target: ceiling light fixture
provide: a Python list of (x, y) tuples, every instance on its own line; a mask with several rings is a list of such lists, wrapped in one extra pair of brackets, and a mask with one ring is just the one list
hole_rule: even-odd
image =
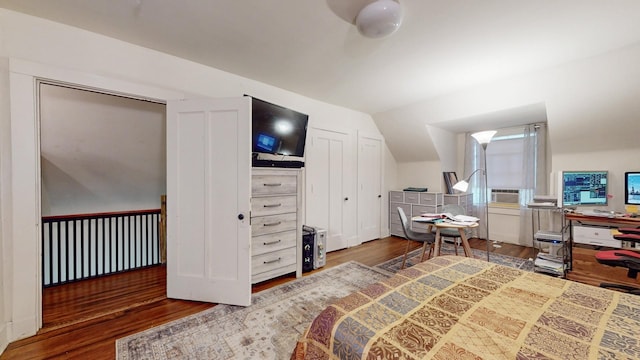
[(402, 23), (403, 15), (401, 6), (398, 2), (391, 0), (376, 0), (363, 8), (356, 17), (356, 25), (358, 30), (363, 36), (371, 38), (381, 38), (389, 35), (395, 32), (399, 28)]

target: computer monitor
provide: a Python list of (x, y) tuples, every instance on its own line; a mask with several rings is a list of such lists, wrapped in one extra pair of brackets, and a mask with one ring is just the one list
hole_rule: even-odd
[(584, 206), (607, 205), (608, 201), (608, 171), (563, 171), (561, 175), (562, 177), (562, 206)]
[(630, 205), (640, 205), (640, 172), (625, 172), (625, 204)]

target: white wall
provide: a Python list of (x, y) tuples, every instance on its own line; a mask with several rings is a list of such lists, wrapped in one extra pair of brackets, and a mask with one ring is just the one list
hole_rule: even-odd
[(154, 209), (160, 209), (161, 195), (166, 194), (166, 142), (165, 105), (161, 104), (70, 88), (43, 84), (40, 88), (40, 128), (42, 191), (42, 216)]
[(456, 171), (457, 163), (457, 134), (453, 132), (432, 126), (427, 126), (428, 132), (436, 150), (440, 161), (442, 170), (447, 172)]
[(444, 183), (441, 167), (441, 163), (436, 161), (432, 162), (427, 161), (425, 162), (410, 162), (397, 164), (398, 180), (398, 186), (394, 190), (401, 190), (407, 187), (427, 187), (429, 192), (442, 192)]
[[(334, 126), (354, 132), (380, 133), (369, 115), (327, 104), (261, 83), (171, 56), (52, 22), (0, 9), (0, 56), (10, 58), (11, 82), (11, 119), (13, 147), (10, 154), (2, 153), (3, 163), (11, 158), (16, 159), (11, 172), (2, 172), (1, 181), (4, 187), (11, 179), (20, 179), (20, 184), (14, 183), (8, 192), (15, 199), (2, 215), (4, 221), (10, 218), (13, 231), (6, 236), (8, 248), (14, 247), (12, 253), (3, 253), (2, 265), (15, 261), (7, 272), (11, 285), (3, 294), (10, 307), (8, 312), (12, 320), (9, 341), (34, 334), (40, 323), (38, 238), (39, 204), (38, 174), (37, 133), (34, 110), (33, 77), (42, 77), (161, 100), (189, 97), (236, 97), (247, 94), (309, 114), (310, 127), (320, 122), (325, 129)], [(347, 214), (348, 221), (356, 221), (356, 213)], [(393, 168), (395, 163), (386, 159), (385, 166)], [(352, 165), (354, 173), (349, 175), (355, 178), (357, 166)], [(7, 83), (5, 78), (2, 87)]]
[(10, 204), (12, 203), (10, 176), (6, 175), (10, 173), (11, 166), (10, 161), (10, 148), (11, 144), (10, 131), (9, 97), (8, 74), (8, 59), (4, 58), (0, 58), (0, 174), (1, 178), (0, 185), (0, 300), (0, 353), (5, 349), (9, 341), (8, 327), (11, 320), (11, 296), (4, 296), (11, 294), (11, 276), (13, 264), (10, 236), (12, 232), (11, 227), (12, 220), (10, 216), (11, 212)]
[(400, 188), (398, 181), (398, 174), (399, 170), (395, 159), (389, 149), (385, 147), (383, 155), (384, 159), (383, 161), (384, 165), (383, 174), (384, 172), (384, 190), (382, 195), (383, 203), (382, 209), (383, 213), (383, 219), (381, 226), (383, 230), (382, 237), (390, 236), (389, 221), (389, 210), (388, 206), (389, 202), (389, 191)]
[[(609, 170), (608, 184), (610, 197), (606, 208), (598, 207), (598, 209), (604, 209), (612, 211), (624, 212), (624, 173), (627, 171), (640, 171), (640, 151), (636, 147), (622, 150), (598, 151), (584, 153), (579, 156), (576, 154), (561, 154), (554, 157), (554, 168), (556, 172), (562, 170)], [(550, 185), (556, 186), (557, 182)], [(638, 129), (629, 131), (638, 131)]]

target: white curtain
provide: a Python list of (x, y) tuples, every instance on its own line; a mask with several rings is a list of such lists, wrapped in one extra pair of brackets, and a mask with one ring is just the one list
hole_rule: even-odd
[(548, 194), (548, 179), (546, 165), (546, 140), (547, 134), (546, 123), (526, 125), (524, 129), (523, 148), (523, 163), (522, 172), (523, 176), (519, 199), (520, 203), (520, 232), (519, 236), (521, 243), (533, 246), (533, 221), (532, 210), (526, 205), (533, 201), (534, 195), (541, 195)]
[[(533, 200), (534, 195), (541, 194), (547, 194), (548, 188), (548, 177), (546, 167), (546, 143), (547, 131), (545, 123), (525, 125), (523, 130), (522, 173), (522, 182), (519, 193), (520, 211), (520, 242), (528, 246), (533, 246), (533, 226), (531, 210), (526, 205)], [(483, 239), (487, 238), (487, 205), (491, 194), (487, 194), (486, 179), (484, 171), (486, 169), (484, 149), (468, 132), (465, 136), (465, 149), (464, 180), (475, 171), (479, 169), (469, 180), (469, 191), (473, 193), (474, 215), (480, 219), (480, 226), (476, 230), (473, 236)], [(488, 149), (493, 144), (489, 143)]]
[[(484, 151), (481, 145), (469, 133), (465, 134), (465, 155), (464, 174), (463, 179), (467, 179), (470, 175), (468, 192), (473, 193), (473, 216), (479, 217), (479, 227), (473, 229), (472, 236), (483, 239), (487, 238), (487, 229), (486, 225), (487, 221), (487, 196), (485, 180), (486, 180), (484, 169), (486, 169)], [(475, 170), (481, 169), (472, 175)]]

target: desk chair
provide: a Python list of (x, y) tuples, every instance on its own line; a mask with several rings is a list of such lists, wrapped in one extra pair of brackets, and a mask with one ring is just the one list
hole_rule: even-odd
[[(596, 259), (599, 263), (610, 266), (627, 268), (628, 270), (627, 276), (630, 278), (636, 279), (640, 270), (640, 253), (630, 250), (606, 250), (600, 251), (595, 254)], [(619, 234), (613, 236), (616, 240), (629, 241), (635, 243), (640, 243), (640, 229), (636, 228), (618, 228)], [(640, 295), (640, 287), (611, 283), (601, 283), (600, 287), (620, 290), (631, 294)]]
[(420, 262), (424, 261), (424, 256), (428, 245), (429, 249), (429, 256), (430, 258), (435, 242), (435, 235), (431, 233), (418, 232), (411, 230), (409, 222), (406, 215), (401, 207), (397, 207), (397, 210), (400, 217), (404, 233), (407, 240), (407, 244), (401, 267), (401, 269), (404, 269), (409, 249), (410, 241), (420, 242), (423, 243), (423, 248), (421, 257)]
[[(462, 240), (460, 236), (459, 230), (454, 228), (440, 228), (440, 234), (441, 238), (449, 238), (453, 240), (455, 255), (458, 255), (458, 248), (459, 244)], [(454, 216), (457, 215), (466, 215), (466, 211), (462, 206), (455, 204), (448, 204), (444, 205), (441, 212), (444, 213), (449, 213)], [(468, 239), (469, 237), (470, 230), (465, 230), (465, 233)], [(437, 229), (433, 229), (434, 234)]]

